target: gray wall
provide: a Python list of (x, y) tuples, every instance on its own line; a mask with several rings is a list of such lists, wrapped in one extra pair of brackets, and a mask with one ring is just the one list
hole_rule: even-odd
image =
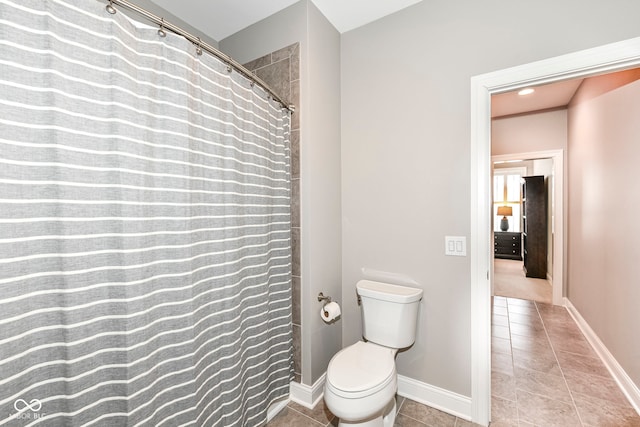
[(309, 355), (311, 359), (311, 379), (313, 383), (325, 373), (329, 360), (341, 348), (344, 323), (340, 320), (332, 325), (325, 324), (320, 317), (320, 308), (316, 297), (321, 290), (342, 304), (342, 261), (341, 238), (342, 233), (341, 200), (340, 87), (340, 35), (315, 6), (309, 0), (308, 19), (308, 71), (309, 84), (307, 88), (310, 98), (307, 121), (309, 132), (306, 140), (310, 142), (301, 148), (302, 185), (301, 192), (305, 214), (303, 218), (310, 227), (303, 230), (303, 243), (308, 242), (304, 260), (308, 262), (309, 270), (303, 278), (304, 288), (303, 332), (309, 339)]
[[(539, 1), (526, 8), (526, 20), (521, 2), (457, 0), (426, 1), (343, 35), (337, 48), (337, 34), (322, 20), (309, 0), (302, 0), (286, 10), (221, 42), (221, 49), (243, 63), (297, 42), (301, 43), (301, 92), (300, 96), (302, 215), (302, 256), (302, 299), (303, 383), (312, 384), (329, 354), (337, 350), (341, 327), (343, 346), (360, 339), (361, 324), (353, 290), (364, 268), (401, 274), (416, 280), (425, 291), (416, 346), (398, 357), (399, 372), (417, 380), (468, 396), (470, 392), (470, 259), (444, 256), (444, 235), (469, 235), (470, 163), (470, 76), (639, 36), (640, 3), (627, 0), (598, 1), (594, 0)], [(571, 299), (617, 352), (619, 342), (609, 336), (616, 326), (601, 315), (588, 299), (588, 286), (581, 291), (573, 287)], [(343, 296), (343, 320), (323, 330), (317, 320), (317, 291)], [(628, 289), (627, 300), (606, 302), (611, 306), (638, 299), (637, 290)], [(637, 362), (625, 361), (638, 384)], [(342, 222), (336, 217), (342, 197)], [(342, 76), (334, 75), (338, 66)]]
[[(342, 35), (342, 181), (343, 217), (343, 295), (350, 297), (363, 267), (407, 275), (420, 283), (425, 292), (417, 342), (413, 349), (398, 356), (399, 373), (425, 383), (467, 396), (471, 395), (470, 300), (470, 258), (444, 257), (444, 235), (470, 235), (470, 78), (475, 75), (639, 36), (637, 17), (640, 13), (640, 2), (613, 0), (606, 3), (594, 0), (542, 0), (523, 8), (523, 2), (457, 0), (453, 1), (435, 0), (422, 2), (393, 15)], [(343, 344), (350, 344), (360, 337), (360, 321), (357, 305), (345, 298)]]
[(309, 0), (302, 1), (220, 42), (221, 50), (243, 63), (254, 59), (274, 50), (296, 42), (300, 43), (300, 99), (295, 118), (300, 124), (300, 267), (301, 281), (300, 286), (302, 383), (310, 386), (324, 373), (331, 357), (340, 349), (343, 324), (341, 320), (329, 326), (320, 319), (321, 304), (316, 300), (320, 290), (341, 303), (341, 223), (340, 102), (340, 35)]
[(220, 50), (234, 58), (237, 62), (246, 63), (283, 47), (296, 43), (301, 43), (301, 63), (305, 63), (307, 47), (307, 25), (306, 18), (308, 6), (305, 1), (301, 1), (231, 36), (219, 41)]
[[(637, 237), (640, 233), (640, 224), (637, 214), (640, 210), (640, 193), (638, 189), (637, 161), (640, 157), (640, 145), (638, 141), (640, 130), (640, 80), (617, 87), (611, 84), (611, 76), (601, 76), (583, 85), (569, 109), (569, 239), (568, 298), (636, 385), (640, 388), (640, 312), (637, 305), (640, 300), (640, 265), (640, 248)], [(636, 69), (634, 78), (640, 78), (640, 74)]]

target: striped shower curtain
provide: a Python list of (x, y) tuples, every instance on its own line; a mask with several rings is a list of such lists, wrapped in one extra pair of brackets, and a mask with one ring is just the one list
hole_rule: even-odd
[(255, 426), (264, 422), (268, 405), (287, 394), (291, 373), (291, 282), (289, 113), (256, 86), (208, 54), (197, 56), (195, 45), (173, 34), (160, 39), (155, 28), (133, 22), (121, 12), (111, 16), (97, 0), (0, 0), (0, 426)]

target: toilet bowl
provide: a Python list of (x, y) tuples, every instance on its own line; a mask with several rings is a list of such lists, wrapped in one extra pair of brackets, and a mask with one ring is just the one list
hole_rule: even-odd
[(421, 289), (365, 280), (357, 282), (356, 288), (362, 309), (363, 336), (367, 341), (360, 341), (339, 351), (329, 362), (324, 389), (324, 399), (327, 407), (339, 420), (339, 426), (382, 427), (393, 427), (396, 413), (395, 396), (397, 389), (397, 374), (394, 357), (399, 349), (411, 346), (415, 340), (418, 308), (423, 293)]
[(397, 375), (394, 358), (396, 353), (396, 349), (391, 349), (367, 342), (359, 341), (335, 354), (329, 364), (326, 378), (324, 399), (333, 414), (339, 418), (340, 426), (354, 425), (375, 427), (392, 426), (395, 418), (395, 396), (397, 389)]

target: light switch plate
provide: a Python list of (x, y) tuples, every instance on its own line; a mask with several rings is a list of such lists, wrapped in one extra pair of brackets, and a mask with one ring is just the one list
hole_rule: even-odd
[(454, 256), (466, 256), (466, 236), (445, 236), (445, 255)]

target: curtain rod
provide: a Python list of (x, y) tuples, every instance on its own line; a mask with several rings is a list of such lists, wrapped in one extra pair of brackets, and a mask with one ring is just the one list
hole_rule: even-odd
[(293, 113), (295, 110), (295, 106), (286, 102), (276, 93), (261, 79), (246, 68), (241, 64), (237, 62), (230, 57), (209, 44), (179, 27), (126, 0), (108, 0), (109, 4), (105, 8), (111, 14), (115, 14), (116, 10), (113, 6), (114, 4), (136, 12), (152, 22), (160, 26), (159, 33), (164, 30), (168, 30), (183, 37), (196, 45), (198, 49), (204, 50), (226, 63), (230, 70), (234, 69), (242, 74), (253, 82), (257, 83), (285, 108)]

